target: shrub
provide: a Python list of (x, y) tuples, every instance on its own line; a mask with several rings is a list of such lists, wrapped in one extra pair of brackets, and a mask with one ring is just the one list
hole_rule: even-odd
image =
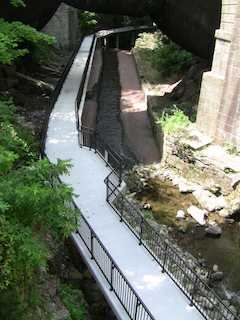
[(166, 114), (164, 111), (163, 113), (161, 117), (161, 118), (156, 121), (156, 124), (160, 124), (162, 126), (162, 130), (167, 133), (177, 132), (179, 129), (179, 127), (187, 127), (189, 124), (189, 120), (187, 116), (185, 116), (182, 110), (178, 109), (176, 105), (174, 103), (173, 108), (171, 114), (172, 115)]
[(163, 77), (166, 78), (171, 76), (187, 68), (192, 64), (194, 60), (194, 56), (190, 53), (180, 47), (175, 43), (171, 41), (165, 41), (159, 41), (156, 45), (155, 49), (153, 50), (153, 54), (151, 58), (152, 65), (160, 71)]
[(83, 295), (81, 291), (79, 290), (74, 290), (74, 288), (69, 284), (60, 284), (59, 286), (60, 296), (62, 300), (64, 305), (69, 312), (72, 320), (79, 320), (79, 319), (83, 320), (87, 320), (86, 311), (85, 306), (84, 308), (83, 298), (82, 300)]

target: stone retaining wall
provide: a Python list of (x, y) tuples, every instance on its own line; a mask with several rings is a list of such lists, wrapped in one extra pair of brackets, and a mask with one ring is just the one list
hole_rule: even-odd
[(225, 148), (215, 144), (212, 138), (204, 135), (199, 131), (197, 129), (196, 124), (192, 124), (187, 128), (182, 128), (176, 133), (169, 134), (163, 133), (161, 126), (155, 123), (159, 116), (152, 112), (151, 101), (148, 101), (148, 113), (152, 125), (157, 146), (161, 153), (161, 158), (164, 163), (182, 177), (196, 184), (200, 185), (216, 194), (228, 195), (235, 190), (240, 180), (240, 157), (229, 153)]

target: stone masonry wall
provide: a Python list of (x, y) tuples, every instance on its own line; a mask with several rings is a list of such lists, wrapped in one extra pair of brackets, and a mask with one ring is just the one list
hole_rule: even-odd
[(48, 23), (41, 31), (45, 33), (55, 37), (57, 41), (56, 48), (66, 48), (71, 50), (75, 48), (78, 35), (78, 26), (77, 9), (74, 8), (63, 3), (62, 2), (58, 9), (52, 18)]
[[(235, 176), (233, 173), (234, 168), (230, 169), (227, 164), (222, 163), (218, 158), (213, 158), (217, 156), (216, 153), (222, 153), (220, 154), (226, 156), (225, 152), (217, 145), (208, 146), (209, 150), (194, 147), (194, 143), (190, 143), (189, 137), (191, 129), (187, 129), (181, 132), (169, 135), (165, 133), (164, 144), (164, 155), (163, 160), (167, 166), (176, 171), (180, 176), (184, 177), (188, 180), (198, 184), (211, 191), (214, 193), (220, 193), (224, 195), (230, 194), (233, 190)], [(229, 163), (230, 167), (233, 166)], [(192, 142), (196, 139), (195, 137)]]
[(232, 37), (229, 50), (229, 55), (227, 63), (227, 71), (225, 77), (219, 111), (217, 119), (215, 137), (216, 142), (219, 143), (223, 136), (223, 139), (235, 145), (240, 149), (240, 2), (238, 1), (237, 9), (234, 22), (234, 28), (232, 33)]
[(239, 12), (240, 2), (237, 0), (222, 0), (222, 12), (220, 29), (216, 31), (215, 35), (216, 41), (211, 71), (204, 73), (202, 83), (198, 108), (197, 123), (198, 128), (206, 134), (213, 137), (217, 143), (223, 144), (225, 141), (233, 144), (240, 150), (240, 136), (238, 99), (240, 99), (239, 90), (240, 63), (239, 62), (240, 57), (239, 34), (239, 29), (240, 25), (239, 18)]

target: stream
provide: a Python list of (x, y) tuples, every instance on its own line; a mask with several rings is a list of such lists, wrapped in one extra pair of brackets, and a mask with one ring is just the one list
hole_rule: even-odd
[[(151, 205), (154, 218), (158, 223), (172, 227), (175, 240), (177, 244), (185, 250), (191, 253), (194, 257), (203, 261), (207, 269), (212, 270), (213, 265), (217, 265), (219, 270), (224, 273), (223, 281), (214, 282), (214, 288), (230, 300), (240, 309), (240, 227), (238, 222), (228, 223), (223, 220), (220, 226), (222, 230), (221, 236), (217, 238), (207, 236), (205, 232), (205, 227), (199, 226), (194, 219), (187, 215), (187, 219), (177, 221), (176, 216), (178, 210), (183, 210), (186, 214), (187, 208), (191, 205), (197, 205), (196, 200), (192, 194), (186, 194), (180, 193), (178, 188), (173, 186), (172, 182), (167, 180), (163, 182), (157, 179), (147, 181), (149, 182), (138, 195), (137, 199), (143, 203), (147, 202)], [(213, 219), (219, 214), (212, 213), (210, 218)], [(181, 227), (185, 227), (185, 232), (181, 232)]]

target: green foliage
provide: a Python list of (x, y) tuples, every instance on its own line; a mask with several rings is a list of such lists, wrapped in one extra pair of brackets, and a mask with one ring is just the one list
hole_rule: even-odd
[(40, 306), (42, 302), (42, 297), (41, 293), (37, 287), (35, 286), (34, 285), (31, 289), (30, 297), (28, 303), (29, 303), (29, 307), (33, 308), (40, 307)]
[(145, 55), (151, 62), (152, 67), (156, 70), (161, 74), (163, 78), (166, 78), (181, 71), (190, 66), (195, 60), (194, 56), (190, 53), (183, 49), (173, 42), (168, 39), (162, 32), (158, 31), (152, 33), (141, 33), (135, 43), (135, 48), (139, 51), (141, 55)]
[(93, 31), (95, 26), (98, 24), (100, 17), (100, 15), (92, 12), (86, 11), (78, 10), (78, 16), (79, 26), (82, 33), (91, 32)]
[(150, 27), (152, 26), (152, 21), (150, 17), (148, 16), (142, 17), (144, 18), (134, 17), (124, 16), (123, 19), (123, 26), (127, 26), (125, 27), (132, 26), (141, 26), (146, 25)]
[[(58, 159), (56, 164), (50, 164), (46, 158), (40, 161), (35, 161), (31, 149), (26, 140), (22, 138), (21, 131), (18, 127), (16, 120), (16, 108), (11, 100), (5, 96), (0, 99), (0, 118), (1, 122), (0, 133), (0, 147), (1, 151), (0, 156), (0, 290), (4, 290), (10, 287), (15, 288), (20, 285), (28, 285), (35, 270), (40, 267), (47, 268), (47, 262), (51, 255), (44, 237), (50, 232), (63, 238), (70, 236), (71, 232), (76, 231), (79, 212), (67, 205), (72, 202), (73, 190), (69, 185), (62, 183), (58, 184), (58, 177), (63, 174), (67, 174), (71, 166), (70, 160), (63, 161)], [(16, 160), (18, 166), (16, 171)]]
[(17, 124), (17, 107), (13, 104), (13, 100), (9, 97), (7, 93), (3, 93), (0, 99), (0, 151), (1, 149), (0, 158), (0, 175), (7, 172), (11, 170), (13, 166), (17, 166), (20, 162), (24, 161), (28, 161), (34, 159), (34, 154), (29, 145), (34, 145), (34, 141), (33, 137), (28, 134), (24, 128)]
[(238, 151), (236, 146), (233, 144), (226, 141), (224, 141), (224, 145), (226, 149), (226, 150), (229, 154), (238, 156), (240, 152)]
[(15, 21), (11, 23), (7, 22), (2, 18), (0, 18), (0, 36), (1, 40), (0, 45), (0, 63), (7, 64), (11, 64), (11, 62), (15, 60), (19, 57), (26, 55), (29, 51), (26, 47), (20, 47), (19, 45), (26, 41), (36, 45), (40, 41), (45, 41), (48, 45), (52, 45), (55, 41), (55, 38), (40, 32), (33, 28), (28, 25), (25, 25), (18, 21)]
[(180, 47), (175, 43), (171, 41), (167, 41), (163, 39), (162, 41), (158, 41), (154, 49), (152, 58), (151, 59), (153, 66), (159, 70), (164, 78), (170, 77), (170, 76), (179, 72), (187, 68), (192, 64), (194, 59), (192, 54), (188, 52)]
[(152, 219), (153, 217), (153, 212), (150, 210), (142, 210), (142, 212), (144, 216), (145, 219)]
[(177, 132), (178, 131), (180, 127), (187, 127), (189, 124), (189, 120), (187, 116), (185, 116), (182, 110), (178, 109), (176, 105), (174, 104), (171, 112), (172, 114), (170, 115), (163, 112), (161, 118), (156, 121), (156, 124), (160, 124), (164, 132), (169, 133)]
[(72, 320), (79, 320), (79, 319), (83, 320), (87, 320), (86, 312), (82, 299), (82, 292), (79, 290), (74, 290), (72, 286), (68, 284), (61, 284), (59, 285), (60, 295), (64, 305), (69, 312)]
[(19, 0), (10, 0), (10, 3), (16, 7), (21, 6), (25, 7), (26, 6), (24, 2), (25, 1)]

